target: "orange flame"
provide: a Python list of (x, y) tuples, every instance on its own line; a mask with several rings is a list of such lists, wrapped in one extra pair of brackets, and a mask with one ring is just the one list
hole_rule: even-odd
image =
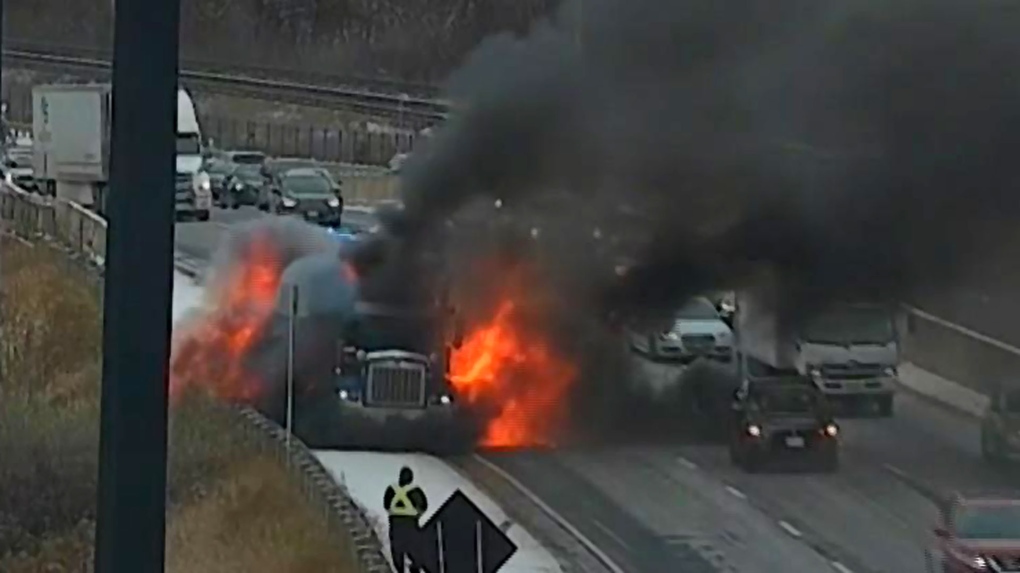
[(274, 308), (282, 270), (282, 263), (277, 252), (268, 239), (257, 237), (249, 246), (244, 260), (229, 270), (222, 283), (209, 286), (206, 291), (206, 305), (203, 312), (183, 327), (183, 332), (177, 333), (170, 367), (170, 393), (172, 401), (178, 399), (185, 390), (197, 388), (202, 389), (221, 399), (238, 402), (250, 402), (258, 398), (261, 390), (259, 380), (244, 367), (244, 358), (257, 342)]
[(555, 446), (557, 432), (565, 420), (566, 393), (577, 375), (577, 369), (568, 361), (557, 355), (542, 333), (525, 326), (522, 301), (507, 297), (498, 302), (493, 316), (466, 337), (461, 347), (452, 352), (450, 361), (451, 381), (459, 395), (470, 405), (494, 414), (486, 427), (480, 445), (494, 447)]

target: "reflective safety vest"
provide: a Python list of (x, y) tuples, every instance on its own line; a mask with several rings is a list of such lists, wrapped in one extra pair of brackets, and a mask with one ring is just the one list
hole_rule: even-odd
[(392, 485), (394, 495), (388, 509), (389, 516), (413, 517), (417, 517), (420, 512), (411, 501), (409, 493), (417, 488), (412, 485), (405, 487), (398, 485)]

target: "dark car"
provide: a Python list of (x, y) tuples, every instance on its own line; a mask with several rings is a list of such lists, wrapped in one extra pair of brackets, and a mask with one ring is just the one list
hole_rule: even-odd
[(791, 374), (774, 378), (746, 379), (735, 393), (732, 405), (733, 415), (729, 441), (730, 460), (746, 471), (757, 471), (768, 462), (784, 459), (807, 459), (824, 472), (837, 471), (839, 464), (839, 431), (826, 398), (808, 377)]
[(210, 157), (205, 160), (202, 167), (203, 171), (209, 175), (210, 183), (210, 188), (213, 195), (213, 199), (216, 204), (222, 206), (224, 205), (224, 197), (225, 183), (227, 178), (236, 167), (236, 165), (221, 157)]
[[(283, 173), (296, 169), (308, 169), (317, 171), (330, 182), (331, 186), (337, 189), (338, 196), (340, 194), (341, 182), (337, 180), (328, 170), (318, 165), (316, 161), (305, 158), (273, 158), (267, 160), (262, 164), (261, 171), (266, 180), (270, 182), (276, 182)], [(263, 210), (269, 211), (269, 194), (265, 193), (259, 197), (258, 207)]]
[(992, 389), (988, 406), (981, 423), (981, 451), (985, 460), (996, 463), (1014, 459), (1020, 452), (1020, 388), (1016, 388), (1000, 385)]
[(286, 171), (278, 175), (268, 184), (269, 194), (269, 210), (273, 213), (299, 216), (306, 220), (320, 225), (337, 226), (341, 224), (343, 201), (338, 188), (316, 168), (300, 168)]
[(256, 205), (259, 197), (265, 184), (265, 180), (261, 173), (260, 165), (244, 164), (237, 164), (224, 181), (221, 204), (225, 207), (229, 207), (235, 209), (243, 205)]
[(928, 573), (1016, 572), (1020, 571), (1020, 499), (993, 497), (967, 498), (957, 495), (943, 510), (940, 524), (934, 529), (936, 546), (925, 554)]

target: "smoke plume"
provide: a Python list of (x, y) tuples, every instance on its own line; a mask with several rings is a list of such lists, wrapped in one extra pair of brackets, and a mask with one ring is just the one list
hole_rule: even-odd
[(396, 232), (413, 244), (479, 195), (533, 205), (529, 221), (541, 221), (542, 235), (575, 237), (543, 243), (543, 256), (576, 267), (580, 239), (599, 229), (604, 237), (641, 237), (621, 255), (637, 263), (624, 281), (603, 274), (585, 281), (599, 306), (630, 312), (667, 307), (698, 291), (746, 284), (758, 264), (770, 265), (802, 288), (790, 290), (800, 308), (844, 295), (872, 293), (893, 300), (949, 284), (985, 253), (1013, 237), (1020, 203), (1013, 201), (1020, 93), (1016, 8), (995, 2), (954, 3), (938, 0), (895, 3), (765, 2), (758, 0), (587, 0), (566, 4), (554, 20), (538, 24), (527, 38), (504, 36), (487, 39), (448, 83), (456, 111), (434, 140), (405, 164), (405, 211)]

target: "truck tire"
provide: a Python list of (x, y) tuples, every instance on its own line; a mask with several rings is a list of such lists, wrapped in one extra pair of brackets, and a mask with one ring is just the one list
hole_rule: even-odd
[(206, 222), (210, 220), (210, 211), (201, 211), (196, 214), (196, 218), (197, 220), (202, 222)]

